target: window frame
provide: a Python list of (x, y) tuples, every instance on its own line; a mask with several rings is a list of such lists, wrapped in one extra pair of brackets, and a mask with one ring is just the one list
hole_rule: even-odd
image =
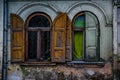
[[(28, 31), (36, 31), (38, 35), (37, 34), (37, 38), (40, 38), (36, 41), (39, 42), (40, 46), (39, 44), (39, 47), (37, 43), (37, 59), (36, 57), (35, 61), (31, 61), (34, 63), (35, 62), (40, 62), (42, 63), (45, 62), (43, 63), (50, 62), (52, 61), (44, 61), (46, 60), (40, 61), (41, 56), (40, 58), (41, 53), (40, 49), (41, 51), (41, 47), (42, 43), (41, 45), (41, 40), (40, 36), (42, 32), (42, 31), (47, 32), (47, 31), (50, 32), (50, 59), (51, 57), (51, 36), (52, 38), (51, 34), (52, 30), (51, 32), (52, 21), (49, 15), (43, 12), (35, 12), (28, 16), (27, 20), (26, 18), (25, 27), (25, 62), (31, 62), (28, 56)], [(47, 18), (50, 24), (50, 26), (48, 27), (39, 26), (37, 27), (29, 26), (29, 23), (32, 18), (36, 16), (43, 16)], [(38, 52), (39, 49), (40, 52)]]
[[(86, 25), (80, 27), (80, 29), (78, 26), (78, 28), (74, 26), (74, 21), (75, 23), (76, 18), (82, 15), (84, 15), (84, 17), (85, 17), (85, 13), (83, 12), (79, 12), (81, 13), (76, 14), (74, 18), (73, 17), (72, 26), (72, 44), (73, 42), (72, 46), (73, 44), (72, 51), (72, 61), (83, 61), (85, 56), (84, 52), (85, 54), (85, 52), (84, 47), (85, 49), (85, 39), (86, 41), (85, 36), (85, 27)], [(74, 33), (76, 32), (83, 32), (83, 53), (84, 51), (82, 58), (81, 60), (74, 60), (73, 56), (74, 58)], [(87, 18), (85, 18), (85, 19), (86, 19)], [(85, 21), (85, 20), (84, 19), (84, 21)], [(81, 29), (81, 27), (82, 27), (82, 28)]]
[[(33, 16), (37, 14), (37, 15), (41, 14), (47, 16), (47, 18), (50, 22), (50, 27), (45, 28), (41, 27), (35, 29), (31, 28), (30, 29), (30, 30), (34, 30), (33, 31), (37, 29), (38, 31), (38, 29), (42, 29), (44, 31), (49, 31), (50, 29), (50, 56), (52, 59), (53, 55), (51, 49), (53, 46), (51, 45), (53, 45), (51, 41), (52, 41), (52, 36), (53, 38), (52, 32), (54, 28), (52, 27), (54, 26), (53, 23), (56, 22), (56, 18), (53, 22), (51, 19), (46, 13), (36, 12), (32, 14), (29, 16), (28, 15), (28, 17), (25, 22), (25, 25), (23, 21), (23, 28), (22, 28), (25, 34), (24, 37), (24, 41), (25, 39), (24, 43), (25, 47), (24, 45), (24, 51), (26, 52), (23, 53), (24, 57), (23, 56), (24, 60), (23, 62), (25, 62), (21, 65), (30, 65), (31, 62), (32, 64), (31, 65), (35, 64), (42, 65), (48, 65), (46, 64), (51, 65), (52, 65), (56, 64), (57, 62), (54, 63), (52, 60), (49, 62), (42, 62), (38, 61), (34, 62), (27, 61), (27, 57), (29, 56), (25, 56), (29, 54), (28, 53), (26, 49), (27, 49), (27, 35), (28, 23), (30, 20), (30, 18), (29, 17), (33, 18), (31, 16)], [(76, 20), (74, 18), (75, 18), (81, 14), (80, 13), (83, 13), (81, 12), (79, 13), (75, 15), (77, 16), (74, 17), (71, 23), (71, 21), (70, 21), (68, 16), (67, 20), (68, 20), (66, 24), (67, 28), (66, 26), (66, 30), (70, 29), (71, 30), (67, 32), (71, 32), (70, 33), (72, 37), (69, 36), (70, 40), (70, 45), (69, 46), (71, 52), (70, 53), (71, 58), (72, 56), (71, 56), (73, 53), (73, 49), (72, 44), (73, 46), (73, 41), (72, 42), (71, 40), (73, 40), (73, 30), (72, 31), (73, 27), (73, 20)], [(81, 63), (86, 64), (84, 63), (88, 64), (90, 63), (95, 64), (100, 64), (103, 62), (92, 62), (78, 61), (72, 61), (72, 58), (69, 60), (65, 60), (63, 63), (67, 64), (65, 63), (74, 63), (83, 64)], [(98, 17), (97, 19), (96, 15), (93, 14), (96, 18), (98, 22), (98, 36), (99, 34), (98, 39), (99, 37), (98, 42), (98, 46), (99, 52), (98, 56), (100, 57), (100, 27)], [(62, 14), (60, 15), (58, 15), (58, 19), (59, 17), (60, 16), (64, 14)], [(79, 32), (79, 29), (75, 29), (78, 30)], [(67, 46), (66, 49), (64, 50), (67, 50)], [(91, 11), (90, 13), (92, 13)], [(17, 14), (16, 16), (18, 16)], [(66, 57), (64, 58), (66, 59)], [(58, 63), (60, 63), (59, 61)], [(67, 14), (66, 15), (67, 17)]]
[[(87, 62), (89, 62), (94, 64), (94, 63), (95, 62), (96, 65), (97, 64), (96, 61), (95, 61), (87, 61), (86, 58), (86, 12), (88, 12), (92, 14), (94, 17), (95, 15), (96, 20), (97, 18), (98, 26), (97, 24), (98, 32), (97, 30), (98, 35), (97, 39), (97, 43), (98, 47), (97, 45), (98, 50), (96, 50), (97, 58), (98, 58), (97, 62), (102, 61), (100, 59), (100, 26), (99, 21), (97, 17), (94, 13), (87, 11), (83, 11), (78, 13), (73, 17), (72, 24), (72, 46), (73, 44), (72, 51), (72, 61), (69, 63), (83, 63), (83, 64)], [(82, 32), (83, 30), (83, 39), (84, 39), (83, 43), (84, 47), (83, 45), (83, 50), (84, 54), (83, 52), (83, 58), (80, 60), (74, 60), (73, 56), (74, 58), (74, 33), (75, 31), (79, 31)], [(85, 25), (83, 26), (84, 28), (83, 29), (81, 28), (82, 29), (76, 28), (75, 29), (74, 23), (77, 17), (81, 16), (79, 15), (85, 15)], [(101, 63), (102, 62), (100, 62), (100, 63)], [(88, 64), (89, 63), (87, 63), (87, 64)]]

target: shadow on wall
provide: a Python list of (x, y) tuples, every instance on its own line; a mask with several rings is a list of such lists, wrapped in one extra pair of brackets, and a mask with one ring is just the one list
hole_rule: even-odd
[(114, 71), (115, 77), (116, 80), (120, 80), (120, 70), (118, 69)]

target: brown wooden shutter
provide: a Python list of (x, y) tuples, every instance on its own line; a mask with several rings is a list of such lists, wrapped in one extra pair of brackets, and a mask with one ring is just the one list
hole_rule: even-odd
[(54, 21), (53, 20), (52, 34), (52, 61), (55, 62), (65, 62), (65, 54), (66, 50), (65, 52), (66, 46), (66, 17), (67, 17), (66, 13), (58, 13), (58, 14)]
[(66, 61), (71, 61), (72, 59), (72, 26), (71, 21), (67, 15), (67, 25), (66, 23), (67, 28), (66, 31), (67, 29), (66, 37), (67, 35), (66, 39), (67, 37), (66, 42)]
[(24, 34), (23, 21), (20, 17), (14, 14), (11, 14), (11, 61), (14, 62), (20, 62), (24, 61)]

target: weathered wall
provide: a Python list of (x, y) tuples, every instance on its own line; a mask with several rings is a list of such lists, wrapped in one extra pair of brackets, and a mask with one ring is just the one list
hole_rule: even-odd
[[(21, 16), (24, 21), (25, 21), (28, 16), (32, 13), (38, 11), (42, 11), (48, 13), (49, 16), (51, 17), (52, 21), (54, 20), (56, 16), (58, 11), (65, 12), (67, 12), (69, 17), (70, 17), (71, 21), (77, 12), (78, 13), (79, 11), (88, 10), (92, 10), (97, 16), (99, 20), (100, 24), (100, 57), (107, 60), (108, 59), (112, 56), (112, 0), (105, 0), (97, 1), (99, 0), (86, 1), (82, 0), (80, 1), (46, 1), (36, 2), (32, 2), (28, 1), (30, 2), (24, 1), (25, 2), (20, 1), (16, 2), (12, 1), (14, 2), (9, 2), (9, 14), (12, 13), (19, 14), (17, 15)], [(75, 7), (73, 7), (73, 8), (71, 12), (68, 10), (73, 6), (75, 6)], [(95, 6), (91, 7), (92, 3)], [(98, 11), (101, 11), (100, 13), (96, 12)], [(9, 51), (9, 55), (10, 53), (10, 49), (9, 49), (8, 53)], [(8, 47), (10, 48), (10, 44), (9, 42), (9, 46)], [(82, 2), (83, 4), (82, 3), (83, 6), (81, 6), (81, 4)], [(83, 5), (85, 3), (89, 3), (87, 4)], [(93, 9), (96, 7), (96, 10)], [(10, 41), (10, 37), (9, 37), (9, 41)], [(77, 3), (80, 3), (80, 6), (79, 4)], [(74, 5), (77, 4), (79, 5), (75, 5), (77, 6)], [(62, 8), (61, 6), (62, 4)], [(100, 10), (99, 9), (100, 6)], [(103, 10), (103, 14), (102, 12)], [(8, 35), (10, 36), (10, 34)], [(86, 8), (85, 6), (86, 5)], [(10, 58), (10, 55), (9, 56)]]
[(1, 77), (1, 73), (2, 71), (1, 72), (2, 68), (2, 60), (3, 48), (3, 0), (0, 0), (0, 79)]
[[(97, 68), (89, 66), (84, 68), (84, 66), (80, 65), (76, 67), (76, 66), (73, 67), (64, 65), (48, 66), (34, 66), (36, 65), (30, 66), (19, 66), (21, 67), (14, 65), (9, 65), (8, 74), (8, 80), (14, 80), (10, 77), (13, 75), (15, 75), (17, 76), (15, 80), (17, 80), (20, 75), (21, 80), (22, 79), (29, 80), (88, 80), (91, 78), (95, 80), (105, 80), (103, 79), (109, 80), (113, 80), (109, 78), (113, 77), (112, 76), (112, 67), (110, 63), (105, 63), (107, 64), (103, 67)], [(108, 60), (111, 56), (112, 58), (112, 0), (92, 0), (90, 1), (88, 0), (89, 1), (89, 2), (87, 6), (83, 5), (84, 6), (79, 5), (72, 11), (75, 13), (70, 13), (69, 16), (72, 21), (74, 14), (87, 8), (93, 4), (90, 3), (95, 3), (97, 8), (91, 7), (93, 8), (89, 10), (93, 10), (95, 14), (96, 13), (99, 18), (99, 22), (101, 23), (100, 28), (100, 57), (106, 60)], [(25, 21), (28, 16), (32, 13), (38, 11), (42, 11), (47, 12), (50, 17), (51, 17), (52, 21), (54, 20), (56, 16), (58, 11), (65, 12), (67, 12), (68, 11), (70, 7), (74, 6), (74, 4), (81, 3), (83, 2), (84, 3), (84, 0), (79, 1), (43, 1), (39, 2), (23, 1), (25, 2), (19, 1), (15, 2), (11, 0), (11, 2), (9, 2), (9, 16), (11, 12), (19, 15)], [(8, 52), (9, 56), (8, 57), (8, 61), (10, 61), (10, 34), (9, 35), (9, 37), (8, 44), (9, 42), (8, 49), (9, 49)], [(95, 10), (94, 9), (100, 8), (97, 6), (100, 6), (104, 12), (103, 14), (102, 11), (99, 13)], [(35, 5), (31, 6), (31, 4), (34, 4), (35, 2)], [(99, 77), (99, 79), (96, 79), (96, 77)], [(9, 19), (9, 23), (10, 25), (10, 21)], [(9, 32), (10, 33), (10, 29), (9, 28)], [(62, 8), (61, 6), (62, 4)], [(99, 9), (98, 11), (100, 11)], [(103, 16), (104, 14), (104, 18)], [(85, 1), (88, 1), (86, 0)]]
[(103, 67), (99, 66), (92, 65), (88, 67), (86, 64), (86, 66), (84, 65), (78, 65), (74, 66), (70, 65), (69, 66), (61, 64), (57, 65), (45, 66), (38, 66), (33, 65), (21, 66), (21, 67), (17, 65), (11, 65), (13, 66), (9, 67), (8, 74), (8, 80), (113, 80), (112, 72), (112, 68), (111, 63), (107, 62), (109, 63), (106, 63)]
[(113, 66), (114, 64), (113, 70), (114, 68), (114, 73), (115, 75), (114, 76), (116, 80), (120, 80), (120, 76), (119, 78), (120, 74), (120, 9), (119, 5), (120, 7), (119, 0), (117, 3), (117, 0), (113, 1), (115, 2), (113, 12), (114, 13), (113, 16), (114, 14), (113, 21), (114, 28), (113, 29), (114, 32), (113, 35), (114, 33), (113, 38), (114, 43), (113, 41), (114, 47), (113, 45), (114, 51), (114, 56), (115, 54), (114, 58), (114, 62)]

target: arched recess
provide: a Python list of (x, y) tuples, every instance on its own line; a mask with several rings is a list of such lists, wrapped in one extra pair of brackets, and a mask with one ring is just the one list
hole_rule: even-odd
[(19, 10), (15, 13), (21, 16), (21, 19), (22, 17), (24, 21), (27, 19), (28, 15), (29, 15), (35, 12), (42, 12), (46, 13), (50, 16), (52, 20), (56, 17), (57, 13), (58, 12), (56, 8), (53, 7), (53, 6), (46, 3), (38, 2), (31, 2), (33, 3), (29, 3), (23, 6), (19, 9), (17, 9)]
[(73, 5), (66, 11), (71, 20), (73, 19), (74, 15), (78, 13), (78, 12), (87, 11), (91, 12), (97, 16), (100, 22), (100, 25), (103, 26), (102, 24), (104, 24), (104, 26), (107, 24), (109, 24), (109, 19), (103, 8), (97, 4), (93, 2), (87, 1), (82, 1), (84, 2), (80, 1), (82, 2), (77, 2), (77, 3)]
[[(80, 12), (87, 11), (92, 13), (98, 18), (100, 29), (100, 57), (104, 59), (107, 59), (110, 55), (108, 57), (108, 54), (113, 54), (109, 52), (113, 52), (109, 49), (112, 49), (112, 44), (111, 46), (112, 40), (111, 34), (112, 36), (111, 28), (106, 26), (110, 26), (107, 24), (110, 24), (110, 21), (107, 14), (104, 9), (100, 6), (98, 6), (100, 5), (94, 2), (86, 1), (80, 1), (82, 2), (77, 2), (77, 3), (72, 5), (67, 11), (66, 9), (66, 12), (71, 20), (73, 20), (74, 16), (78, 13)], [(108, 37), (109, 34), (109, 39)], [(107, 41), (108, 40), (110, 41)]]
[(100, 59), (99, 52), (100, 54), (99, 47), (99, 30), (100, 32), (99, 27), (99, 23), (97, 18), (93, 13), (86, 11), (82, 12), (81, 12), (75, 15), (73, 20), (72, 23), (73, 21), (72, 26), (72, 30), (73, 34), (72, 32), (73, 36), (72, 34), (73, 39), (72, 37), (73, 41), (72, 39), (73, 47), (74, 47), (73, 50), (73, 60), (78, 60), (93, 61), (99, 61)]

